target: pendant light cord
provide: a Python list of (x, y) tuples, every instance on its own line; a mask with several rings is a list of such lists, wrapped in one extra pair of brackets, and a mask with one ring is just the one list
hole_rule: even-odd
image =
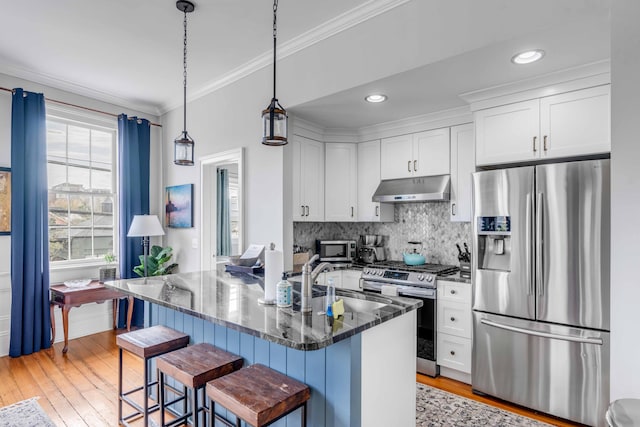
[(273, 9), (273, 51), (274, 55), (273, 68), (273, 98), (275, 103), (276, 95), (276, 51), (277, 29), (277, 16), (278, 0), (274, 0)]
[(184, 122), (183, 132), (186, 136), (186, 103), (187, 81), (187, 9), (185, 5), (184, 12), (184, 28), (183, 65), (183, 103), (184, 107), (183, 112), (183, 124)]

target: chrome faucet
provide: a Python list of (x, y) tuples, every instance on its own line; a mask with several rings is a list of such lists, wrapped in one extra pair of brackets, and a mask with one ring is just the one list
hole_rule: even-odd
[(319, 257), (318, 253), (303, 265), (302, 270), (301, 300), (301, 312), (307, 313), (312, 311), (312, 286), (319, 274), (325, 270), (332, 271), (333, 267), (330, 263), (324, 262), (318, 265), (315, 269), (311, 270), (312, 265)]

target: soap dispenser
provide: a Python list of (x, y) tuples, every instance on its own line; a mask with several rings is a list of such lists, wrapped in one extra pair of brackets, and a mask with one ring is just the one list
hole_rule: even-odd
[(333, 278), (329, 278), (327, 281), (326, 296), (325, 301), (326, 309), (326, 313), (327, 317), (333, 317), (333, 311), (332, 307), (335, 300), (335, 289), (334, 282)]
[(277, 299), (277, 307), (288, 307), (292, 306), (292, 287), (291, 283), (287, 279), (287, 273), (283, 272), (281, 281), (277, 283), (276, 289)]

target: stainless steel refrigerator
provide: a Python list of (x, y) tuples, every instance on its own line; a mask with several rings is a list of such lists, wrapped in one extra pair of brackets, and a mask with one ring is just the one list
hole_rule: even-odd
[(473, 224), (473, 335), (472, 386), (474, 391), (494, 396), (527, 407), (584, 424), (604, 426), (606, 409), (609, 403), (610, 337), (609, 311), (610, 203), (610, 161), (606, 159), (542, 165), (478, 172), (473, 174), (474, 207)]

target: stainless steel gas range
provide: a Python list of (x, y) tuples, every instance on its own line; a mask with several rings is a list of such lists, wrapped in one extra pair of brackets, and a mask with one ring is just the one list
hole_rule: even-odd
[(366, 291), (377, 292), (389, 295), (396, 295), (421, 299), (424, 305), (418, 310), (417, 321), (417, 371), (424, 374), (434, 377), (439, 374), (436, 359), (437, 293), (437, 278), (449, 275), (458, 271), (458, 267), (449, 265), (431, 264), (425, 264), (417, 266), (409, 266), (400, 261), (385, 261), (377, 263), (369, 264), (363, 268), (361, 288)]

